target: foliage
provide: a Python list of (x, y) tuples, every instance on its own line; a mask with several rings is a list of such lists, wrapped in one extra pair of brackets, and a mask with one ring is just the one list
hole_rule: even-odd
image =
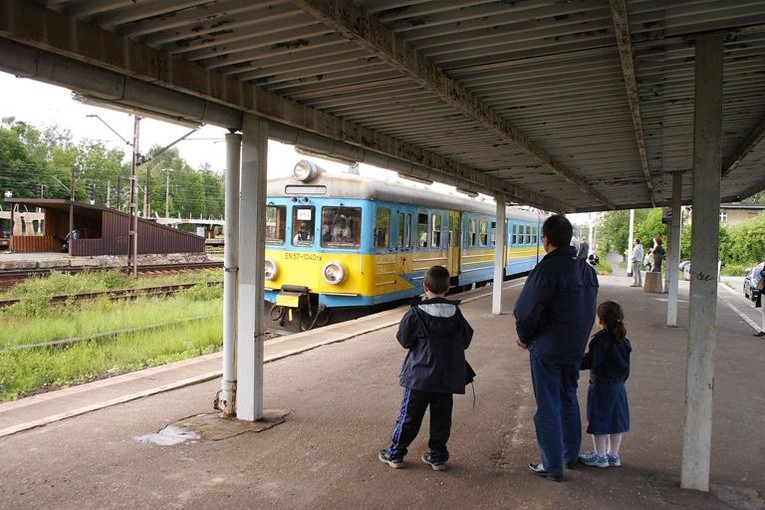
[(66, 348), (33, 349), (0, 353), (0, 402), (14, 399), (32, 393), (83, 382), (111, 375), (115, 375), (214, 352), (220, 349), (221, 343), (222, 317), (170, 326), (159, 331), (139, 332), (119, 335), (104, 341), (81, 342)]
[(613, 268), (611, 264), (603, 257), (599, 257), (599, 261), (595, 269), (599, 275), (608, 275), (613, 272)]
[[(16, 198), (35, 198), (36, 183), (44, 184), (44, 198), (70, 198), (72, 188), (77, 201), (84, 202), (88, 201), (88, 186), (91, 182), (95, 187), (95, 203), (125, 210), (129, 202), (130, 163), (125, 161), (126, 151), (108, 148), (101, 142), (86, 140), (75, 144), (70, 133), (56, 126), (39, 129), (13, 118), (4, 118), (0, 124), (0, 192), (11, 191)], [(224, 208), (223, 177), (206, 166), (198, 170), (191, 167), (180, 157), (177, 147), (156, 156), (161, 147), (153, 146), (146, 155), (150, 161), (138, 167), (139, 207), (141, 211), (148, 188), (150, 215), (156, 212), (164, 217), (166, 204), (171, 216), (223, 218)]]
[[(750, 267), (765, 258), (765, 213), (732, 226), (721, 225), (719, 233), (720, 256), (725, 274), (740, 275), (742, 268)], [(626, 248), (629, 224), (629, 211), (615, 211), (604, 214), (599, 229), (599, 242), (602, 253), (612, 249), (621, 255)], [(668, 232), (667, 226), (661, 223), (662, 209), (635, 210), (635, 237), (640, 238), (647, 251), (652, 245), (652, 239), (659, 234), (666, 243)], [(681, 231), (680, 250), (680, 260), (688, 260), (691, 256), (691, 247), (692, 227), (688, 224), (684, 224)]]
[[(123, 332), (104, 339), (78, 342), (67, 347), (31, 349), (0, 352), (0, 402), (39, 391), (54, 388), (200, 355), (218, 350), (221, 344), (222, 320), (222, 299), (211, 292), (212, 298), (204, 301), (201, 291), (164, 298), (139, 299), (134, 301), (113, 301), (106, 299), (73, 303), (52, 312), (46, 301), (43, 317), (13, 313), (8, 309), (0, 310), (0, 349), (24, 344), (49, 342), (56, 339), (80, 337), (160, 324), (160, 329), (137, 332)], [(169, 324), (183, 319), (210, 316), (199, 320)], [(206, 289), (206, 284), (197, 286)]]
[(81, 292), (99, 292), (108, 290), (141, 288), (186, 283), (203, 283), (220, 281), (222, 278), (221, 269), (209, 269), (168, 276), (139, 277), (136, 281), (116, 269), (112, 271), (95, 271), (76, 274), (71, 274), (54, 271), (46, 278), (29, 278), (15, 285), (6, 293), (0, 296), (7, 298), (26, 298), (37, 295), (45, 297), (71, 295)]
[[(721, 241), (720, 252), (722, 260), (726, 262), (751, 266), (760, 261), (765, 259), (765, 214), (760, 214), (759, 216), (725, 228), (721, 228)], [(725, 234), (725, 242), (723, 242), (723, 231)]]
[[(604, 254), (611, 250), (622, 255), (629, 247), (629, 210), (611, 211), (604, 214), (598, 229), (599, 245), (601, 250)], [(634, 221), (635, 231), (634, 235), (642, 240), (644, 245), (650, 246), (650, 239), (657, 235), (665, 235), (666, 229), (661, 223), (661, 209), (644, 209), (635, 211), (635, 217)]]

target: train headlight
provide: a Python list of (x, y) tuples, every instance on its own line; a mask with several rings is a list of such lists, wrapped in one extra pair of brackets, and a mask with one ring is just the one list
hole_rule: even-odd
[(264, 275), (266, 280), (273, 280), (276, 276), (278, 271), (278, 267), (275, 261), (270, 258), (266, 258), (264, 265)]
[(344, 279), (345, 275), (345, 271), (341, 263), (334, 261), (329, 262), (323, 267), (322, 274), (323, 277), (326, 282), (332, 285), (337, 285), (341, 283)]
[(318, 173), (318, 169), (315, 164), (306, 160), (300, 160), (295, 166), (293, 170), (293, 174), (295, 178), (303, 182), (307, 182), (315, 178)]

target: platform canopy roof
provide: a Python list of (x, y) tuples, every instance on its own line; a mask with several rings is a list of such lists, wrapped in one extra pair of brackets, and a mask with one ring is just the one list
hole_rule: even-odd
[[(4, 0), (0, 5), (0, 69), (72, 88), (87, 97), (138, 107), (189, 121), (239, 128), (243, 111), (271, 120), (270, 137), (350, 160), (368, 162), (407, 174), (489, 194), (504, 192), (510, 200), (568, 212), (666, 205), (671, 195), (671, 173), (693, 169), (694, 37), (707, 32), (725, 32), (722, 179), (722, 201), (738, 201), (764, 188), (765, 126), (765, 3), (761, 0), (523, 0), (512, 1), (420, 0)], [(683, 203), (691, 202), (691, 173), (684, 180)]]

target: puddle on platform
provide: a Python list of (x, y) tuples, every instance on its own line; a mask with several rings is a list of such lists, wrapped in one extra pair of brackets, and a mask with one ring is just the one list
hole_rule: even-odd
[(170, 446), (180, 444), (187, 441), (200, 439), (200, 435), (192, 431), (173, 425), (168, 425), (162, 429), (157, 433), (138, 436), (132, 438), (138, 442), (150, 444), (156, 444), (162, 446)]

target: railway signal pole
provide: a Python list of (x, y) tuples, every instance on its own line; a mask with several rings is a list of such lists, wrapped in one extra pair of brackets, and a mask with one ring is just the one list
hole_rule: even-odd
[(137, 170), (140, 163), (139, 140), (139, 128), (141, 117), (134, 115), (134, 128), (132, 148), (133, 153), (131, 169), (130, 182), (129, 216), (128, 255), (128, 272), (135, 278), (137, 277), (138, 225), (137, 196)]

